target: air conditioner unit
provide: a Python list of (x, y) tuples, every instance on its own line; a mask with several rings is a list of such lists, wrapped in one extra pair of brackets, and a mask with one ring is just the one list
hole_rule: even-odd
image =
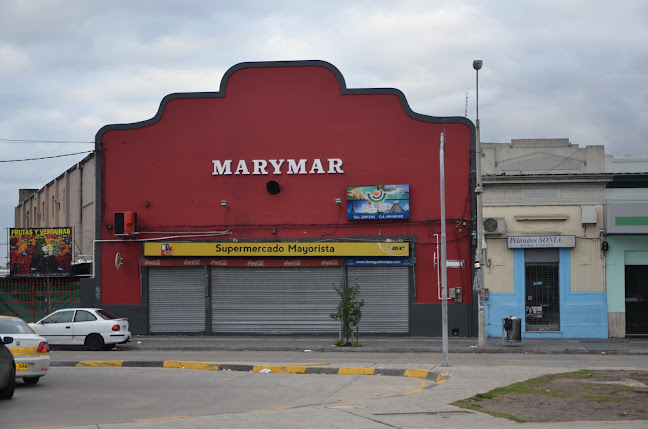
[(134, 234), (138, 232), (137, 216), (137, 212), (116, 212), (113, 214), (114, 225), (113, 223), (114, 228), (113, 231), (114, 235), (122, 237), (129, 236)]
[(494, 218), (486, 218), (483, 220), (484, 234), (502, 234), (506, 232), (506, 225), (505, 218), (501, 217)]

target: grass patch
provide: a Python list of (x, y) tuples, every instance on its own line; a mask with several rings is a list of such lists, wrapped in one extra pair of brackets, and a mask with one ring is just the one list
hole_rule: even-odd
[(557, 392), (546, 389), (553, 380), (560, 378), (583, 379), (594, 376), (594, 374), (586, 370), (580, 370), (574, 372), (558, 374), (551, 374), (516, 383), (506, 386), (494, 389), (481, 396), (489, 395), (488, 399), (504, 395), (511, 395), (532, 394), (548, 396), (560, 396)]
[(514, 397), (520, 395), (532, 395), (555, 398), (569, 398), (578, 397), (583, 400), (594, 402), (620, 402), (623, 400), (613, 394), (596, 394), (575, 396), (574, 392), (564, 391), (551, 388), (552, 382), (558, 379), (570, 379), (574, 380), (591, 379), (599, 378), (600, 375), (588, 370), (580, 370), (567, 373), (546, 375), (528, 380), (497, 388), (485, 393), (481, 393), (469, 398), (452, 403), (452, 405), (466, 409), (485, 413), (495, 417), (505, 418), (517, 422), (526, 422), (530, 421), (506, 413), (494, 411), (485, 410), (482, 404), (485, 401), (494, 400), (504, 397)]
[(605, 403), (620, 403), (624, 402), (624, 399), (620, 397), (615, 397), (610, 395), (602, 394), (593, 394), (589, 395), (580, 395), (580, 398), (590, 402)]

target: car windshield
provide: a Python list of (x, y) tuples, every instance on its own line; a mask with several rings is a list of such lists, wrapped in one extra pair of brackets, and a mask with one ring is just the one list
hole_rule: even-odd
[(34, 334), (33, 330), (21, 319), (0, 319), (0, 334)]
[(96, 311), (97, 314), (104, 319), (107, 320), (119, 319), (120, 318), (116, 316), (108, 311), (101, 309), (100, 309)]

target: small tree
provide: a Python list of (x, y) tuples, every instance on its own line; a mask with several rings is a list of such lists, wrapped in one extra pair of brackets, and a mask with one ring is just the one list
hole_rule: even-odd
[[(339, 286), (333, 286), (340, 299), (336, 311), (329, 316), (335, 320), (339, 320), (341, 324), (341, 336), (345, 338), (344, 345), (350, 345), (349, 339), (353, 336), (353, 328), (357, 327), (361, 319), (362, 315), (361, 309), (364, 305), (364, 300), (359, 297), (360, 288), (357, 283), (353, 286), (344, 287), (344, 283), (340, 282)], [(341, 343), (343, 338), (340, 338)]]

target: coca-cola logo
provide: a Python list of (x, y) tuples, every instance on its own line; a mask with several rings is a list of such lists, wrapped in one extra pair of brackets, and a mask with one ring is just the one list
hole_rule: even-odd
[(198, 259), (194, 259), (196, 260), (185, 260), (184, 263), (185, 266), (198, 266), (202, 265), (202, 261)]
[(144, 262), (144, 266), (161, 266), (161, 260), (145, 260)]
[(264, 266), (264, 261), (248, 261), (247, 264), (247, 266), (256, 267), (260, 267)]
[(340, 265), (340, 261), (338, 260), (325, 260), (321, 261), (321, 263), (322, 266), (338, 266)]
[(215, 266), (227, 266), (228, 264), (227, 260), (211, 260), (210, 263), (210, 265)]
[(290, 260), (284, 262), (284, 266), (289, 267), (301, 266), (301, 260)]

